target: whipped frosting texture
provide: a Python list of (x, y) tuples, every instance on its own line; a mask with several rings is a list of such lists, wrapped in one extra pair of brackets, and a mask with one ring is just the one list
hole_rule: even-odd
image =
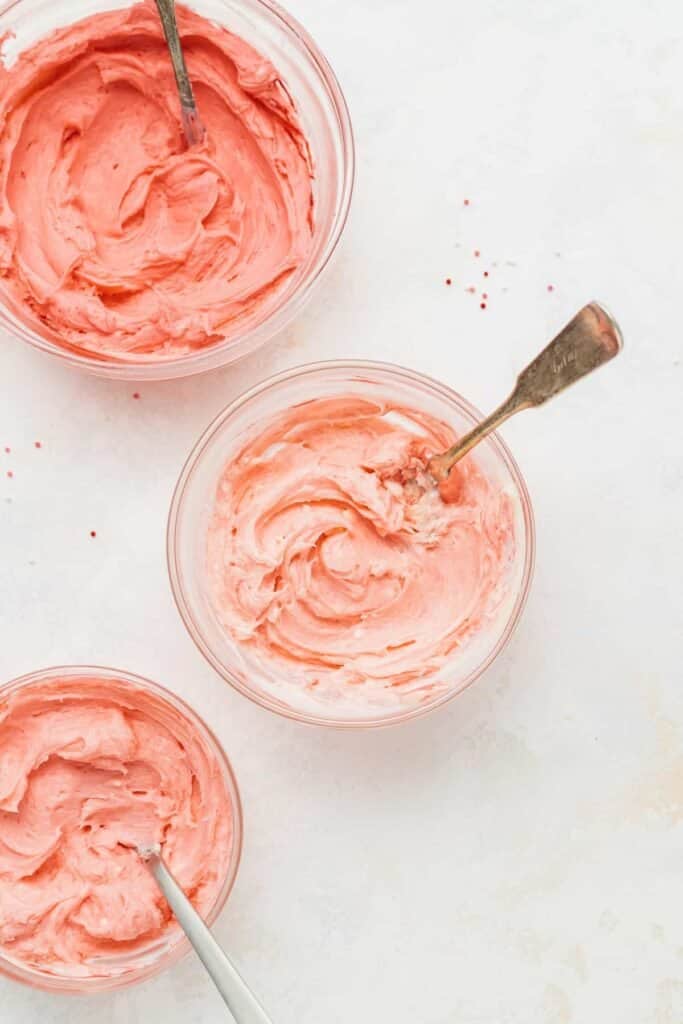
[(0, 295), (52, 340), (103, 359), (132, 360), (173, 357), (203, 348), (261, 319), (286, 281), (307, 257), (313, 240), (312, 160), (293, 102), (275, 67), (242, 39), (185, 8), (178, 7), (179, 27), (198, 106), (208, 134), (202, 144), (187, 151), (182, 133), (178, 98), (169, 57), (152, 0), (128, 8), (95, 15), (46, 36), (6, 67), (0, 61)]
[(137, 843), (162, 842), (168, 865), (201, 913), (210, 910), (226, 877), (233, 840), (232, 805), (220, 766), (202, 734), (168, 702), (131, 684), (106, 678), (54, 678), (29, 684), (0, 700), (0, 953), (16, 961), (52, 974), (84, 976), (109, 972), (97, 966), (96, 958), (126, 954), (130, 968), (148, 944), (177, 930), (168, 907), (135, 849)]
[(227, 462), (219, 482), (207, 539), (209, 590), (216, 618), (248, 658), (254, 659), (285, 700), (296, 690), (320, 701), (362, 705), (417, 704), (434, 696), (445, 683), (437, 678), (440, 669), (492, 621), (506, 595), (515, 547), (513, 501), (480, 470), (476, 457), (469, 457), (453, 472), (445, 502), (432, 484), (418, 501), (411, 500), (406, 481), (423, 476), (426, 459), (454, 442), (454, 432), (444, 423), (419, 410), (349, 396), (308, 401), (278, 415)]

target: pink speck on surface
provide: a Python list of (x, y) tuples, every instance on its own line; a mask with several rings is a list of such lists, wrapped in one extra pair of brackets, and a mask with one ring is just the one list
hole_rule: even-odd
[(140, 393), (138, 392), (134, 392), (132, 396), (134, 400), (139, 400), (141, 397)]
[(42, 442), (40, 441), (35, 441), (34, 443), (34, 447), (37, 449), (41, 449), (42, 447)]
[(550, 284), (548, 284), (547, 287), (547, 291), (550, 293), (554, 291), (554, 285)]
[(482, 298), (484, 301), (488, 299), (488, 293), (482, 293)]
[(14, 474), (12, 470), (8, 470), (6, 475), (10, 479), (14, 478)]
[(11, 450), (12, 449), (8, 446), (5, 446), (4, 450), (6, 454), (10, 454)]
[(466, 206), (466, 207), (470, 205), (470, 201), (467, 197), (465, 200), (464, 198), (464, 206)]
[(475, 294), (477, 289), (473, 286), (468, 286), (466, 289), (467, 293), (471, 294)]
[(481, 254), (480, 250), (476, 249), (475, 251), (474, 249), (474, 256), (475, 258), (479, 258)]

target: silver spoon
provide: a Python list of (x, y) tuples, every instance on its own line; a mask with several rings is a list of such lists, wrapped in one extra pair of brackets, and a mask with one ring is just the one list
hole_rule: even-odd
[(434, 456), (428, 463), (428, 470), (437, 482), (445, 481), (454, 465), (485, 437), (511, 416), (524, 409), (542, 404), (617, 355), (623, 346), (621, 331), (609, 313), (596, 302), (584, 306), (555, 338), (519, 375), (513, 392), (495, 411), (444, 453)]
[(192, 87), (188, 74), (177, 26), (174, 0), (155, 0), (167, 44), (176, 81), (181, 107), (181, 118), (184, 134), (189, 147), (199, 144), (204, 139), (205, 130), (196, 106)]
[(183, 930), (211, 977), (237, 1024), (272, 1024), (270, 1019), (214, 937), (167, 867), (161, 855), (161, 847), (157, 844), (137, 846), (137, 853), (146, 864)]

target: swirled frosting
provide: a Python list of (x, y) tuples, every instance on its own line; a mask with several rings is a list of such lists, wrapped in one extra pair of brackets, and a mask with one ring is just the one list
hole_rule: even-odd
[[(269, 679), (279, 682), (284, 700), (293, 687), (323, 701), (372, 704), (421, 702), (444, 684), (435, 679), (440, 669), (493, 619), (508, 589), (508, 574), (515, 548), (512, 502), (481, 470), (475, 457), (467, 458), (453, 473), (443, 498), (423, 472), (427, 457), (453, 444), (454, 434), (446, 424), (415, 409), (348, 396), (310, 401), (279, 415), (229, 460), (219, 482), (208, 534), (208, 577), (213, 609), (221, 625), (248, 656), (255, 659)], [(404, 485), (416, 475), (423, 478), (424, 494), (415, 502), (413, 488)]]
[(203, 736), (169, 703), (126, 682), (100, 678), (55, 678), (29, 685), (0, 700), (0, 954), (48, 973), (79, 975), (109, 973), (92, 958), (124, 954), (132, 959), (112, 972), (133, 968), (135, 954), (176, 927), (169, 909), (134, 847), (140, 843), (163, 842), (164, 854), (174, 874), (202, 913), (211, 907), (226, 876), (232, 845), (232, 806), (220, 766)]
[(207, 129), (206, 142), (187, 151), (183, 137), (176, 88), (156, 9), (151, 0), (133, 7), (95, 15), (53, 33), (23, 52), (8, 69), (0, 64), (0, 294), (52, 340), (106, 359), (170, 358), (203, 348), (262, 318), (286, 280), (303, 263), (311, 247), (313, 226), (312, 161), (293, 101), (274, 66), (240, 38), (183, 7), (178, 8), (179, 27), (198, 106)]

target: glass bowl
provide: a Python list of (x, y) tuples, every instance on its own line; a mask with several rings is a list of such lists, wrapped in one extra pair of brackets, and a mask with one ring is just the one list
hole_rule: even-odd
[[(305, 261), (259, 312), (257, 319), (231, 333), (228, 327), (225, 339), (196, 352), (166, 359), (140, 356), (129, 360), (97, 355), (61, 344), (31, 314), (0, 295), (0, 328), (64, 362), (104, 377), (136, 381), (172, 379), (211, 370), (240, 359), (273, 339), (301, 309), (334, 253), (346, 222), (353, 188), (354, 170), (354, 145), (350, 119), (345, 99), (330, 65), (305, 29), (273, 0), (191, 0), (187, 5), (199, 14), (241, 36), (274, 63), (296, 103), (302, 126), (309, 141), (317, 173), (313, 185), (315, 205), (314, 239)], [(17, 54), (57, 28), (100, 12), (131, 6), (125, 0), (0, 0), (0, 39), (6, 35), (3, 45), (4, 60), (10, 64)]]
[(264, 707), (299, 721), (336, 727), (380, 726), (414, 718), (450, 700), (477, 679), (506, 645), (518, 621), (527, 598), (534, 562), (535, 538), (531, 501), (519, 468), (503, 441), (493, 433), (472, 454), (485, 474), (509, 495), (513, 512), (515, 551), (509, 574), (507, 593), (487, 628), (470, 639), (431, 679), (438, 680), (439, 691), (416, 705), (360, 709), (329, 703), (311, 706), (310, 694), (298, 699), (294, 688), (282, 683), (275, 687), (254, 656), (230, 637), (213, 612), (206, 570), (206, 543), (217, 483), (228, 459), (278, 413), (312, 399), (352, 394), (367, 399), (385, 398), (428, 413), (451, 425), (461, 435), (482, 419), (481, 414), (452, 389), (418, 373), (388, 364), (354, 361), (314, 363), (277, 375), (245, 393), (226, 408), (208, 428), (189, 456), (175, 490), (168, 524), (167, 551), (171, 586), (180, 614), (197, 647), (221, 676), (243, 694)]
[[(223, 908), (235, 882), (241, 855), (243, 830), (242, 809), (238, 787), (231, 765), (219, 742), (199, 716), (181, 699), (163, 687), (137, 675), (115, 669), (92, 666), (53, 667), (30, 674), (0, 686), (0, 713), (5, 700), (20, 690), (53, 679), (87, 680), (100, 679), (116, 681), (143, 693), (159, 705), (166, 705), (185, 719), (204, 742), (219, 766), (232, 812), (232, 827), (231, 846), (225, 878), (206, 917), (208, 924), (213, 923)], [(59, 974), (45, 972), (9, 956), (0, 945), (0, 973), (36, 988), (73, 993), (87, 993), (119, 989), (134, 984), (167, 968), (189, 952), (191, 946), (177, 927), (170, 927), (162, 937), (151, 941), (146, 949), (107, 957), (101, 974), (85, 977), (69, 971)]]

